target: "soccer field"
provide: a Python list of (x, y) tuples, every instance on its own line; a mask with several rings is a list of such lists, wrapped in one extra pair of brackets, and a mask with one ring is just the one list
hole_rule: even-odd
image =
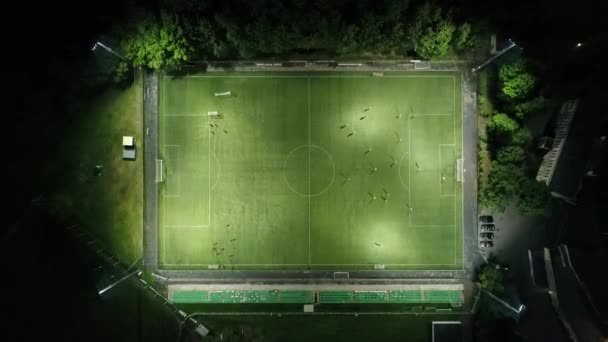
[[(159, 84), (159, 157), (164, 163), (164, 181), (159, 184), (158, 230), (159, 266), (165, 269), (206, 269), (211, 265), (239, 269), (306, 270), (370, 270), (376, 268), (403, 270), (453, 270), (462, 268), (462, 185), (456, 179), (456, 160), (462, 158), (461, 74), (454, 72), (385, 72), (383, 77), (371, 77), (371, 72), (263, 73), (214, 72), (182, 77), (163, 76)], [(208, 116), (209, 111), (217, 111), (221, 116)], [(230, 90), (231, 96), (214, 96)]]

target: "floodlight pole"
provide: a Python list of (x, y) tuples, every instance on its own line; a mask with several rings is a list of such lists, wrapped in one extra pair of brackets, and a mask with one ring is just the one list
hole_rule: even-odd
[(92, 50), (94, 50), (99, 46), (106, 50), (107, 51), (113, 54), (121, 59), (126, 62), (130, 62), (128, 59), (121, 55), (116, 52), (109, 47), (104, 44), (100, 42), (96, 42), (93, 47)]
[(131, 272), (129, 272), (137, 262), (143, 257), (143, 255), (139, 257), (129, 266), (129, 267), (126, 271), (129, 273), (124, 276), (120, 279), (101, 290), (97, 293), (100, 295), (109, 290), (113, 287), (120, 283), (139, 271), (140, 270), (136, 269), (135, 270)]
[(97, 293), (100, 295), (109, 290), (120, 283), (127, 279), (133, 275), (139, 272), (141, 272), (137, 269), (127, 274), (120, 279), (104, 288)]
[(500, 56), (505, 53), (512, 48), (516, 46), (516, 45), (513, 41), (509, 39), (509, 41), (511, 44), (483, 63), (476, 67), (472, 68), (472, 72), (475, 72), (479, 70), (487, 65)]

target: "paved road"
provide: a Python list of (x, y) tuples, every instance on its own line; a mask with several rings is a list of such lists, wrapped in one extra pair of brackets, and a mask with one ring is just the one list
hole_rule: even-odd
[(154, 271), (158, 268), (157, 255), (157, 232), (158, 228), (157, 221), (157, 192), (155, 180), (156, 176), (157, 140), (158, 116), (158, 75), (155, 73), (146, 72), (144, 76), (144, 183), (144, 258), (143, 262), (145, 268)]
[(477, 160), (478, 142), (477, 112), (476, 107), (476, 75), (469, 72), (468, 68), (465, 67), (463, 71), (462, 91), (463, 95), (463, 156), (464, 160), (463, 205), (463, 234), (464, 266), (465, 276), (469, 279), (474, 278), (475, 270), (481, 262), (477, 246), (477, 204), (477, 178), (478, 164)]

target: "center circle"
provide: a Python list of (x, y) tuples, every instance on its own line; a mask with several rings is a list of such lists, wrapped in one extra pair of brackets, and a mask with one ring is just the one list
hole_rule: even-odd
[(335, 175), (335, 166), (333, 158), (330, 153), (321, 147), (316, 145), (302, 145), (290, 151), (285, 161), (284, 168), (284, 178), (289, 188), (294, 192), (303, 196), (316, 196), (326, 191), (332, 185)]

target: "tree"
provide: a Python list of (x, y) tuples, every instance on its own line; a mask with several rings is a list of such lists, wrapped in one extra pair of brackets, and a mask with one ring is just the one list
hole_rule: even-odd
[(476, 45), (477, 41), (476, 37), (472, 34), (471, 30), (471, 26), (467, 21), (459, 26), (455, 33), (455, 37), (454, 42), (456, 50), (461, 51), (474, 47)]
[(163, 19), (159, 22), (153, 16), (149, 15), (143, 17), (137, 25), (123, 36), (120, 45), (125, 56), (136, 66), (146, 67), (155, 70), (161, 70), (179, 66), (188, 60), (188, 51), (191, 50), (182, 34), (181, 30), (176, 24), (172, 17), (163, 14)]
[(505, 64), (500, 67), (499, 74), (500, 86), (502, 94), (509, 100), (517, 100), (522, 99), (529, 95), (529, 94), (536, 84), (536, 79), (532, 74), (528, 72), (527, 68), (524, 62), (521, 61), (509, 64)]
[(190, 47), (192, 47), (192, 54), (198, 58), (205, 58), (213, 54), (217, 44), (218, 44), (214, 27), (207, 19), (200, 17), (192, 17), (184, 15), (181, 24), (182, 29)]
[(426, 2), (419, 9), (412, 24), (409, 29), (409, 39), (414, 51), (421, 57), (425, 59), (429, 59), (435, 57), (441, 57), (445, 55), (449, 52), (452, 39), (455, 27), (448, 16), (443, 16), (441, 8), (433, 4)]
[(367, 14), (363, 19), (361, 23), (360, 28), (359, 34), (357, 39), (361, 48), (369, 51), (380, 50), (387, 50), (383, 46), (386, 41), (385, 35), (383, 35), (382, 31), (382, 27), (383, 23), (382, 18), (371, 14)]
[(532, 99), (522, 103), (518, 104), (514, 108), (517, 119), (522, 120), (527, 114), (531, 113), (540, 112), (544, 110), (547, 104), (546, 100), (543, 96), (539, 96)]
[(526, 129), (522, 128), (516, 131), (516, 132), (512, 134), (510, 143), (514, 145), (524, 147), (530, 144), (530, 143), (532, 139), (530, 132)]
[(359, 28), (355, 25), (349, 25), (345, 30), (341, 40), (338, 45), (337, 50), (338, 54), (347, 54), (356, 51), (359, 47), (357, 36)]
[(501, 164), (510, 164), (508, 163), (517, 164), (521, 163), (525, 157), (525, 152), (523, 148), (519, 146), (515, 145), (511, 145), (499, 149), (497, 155), (496, 161)]
[(512, 139), (513, 134), (519, 130), (519, 124), (509, 116), (503, 113), (495, 113), (492, 117), (487, 126), (487, 131), (490, 142), (495, 145), (506, 145), (510, 143)]
[(492, 293), (496, 295), (501, 295), (504, 291), (504, 277), (502, 271), (493, 265), (489, 264), (484, 264), (480, 269), (478, 273), (478, 280), (481, 287)]
[(496, 211), (503, 212), (511, 200), (519, 191), (519, 186), (522, 176), (521, 170), (518, 166), (511, 164), (506, 164), (494, 163), (489, 175), (487, 183), (481, 191), (480, 202), (483, 206)]
[(522, 182), (519, 195), (518, 207), (521, 213), (527, 216), (537, 216), (543, 214), (549, 197), (549, 189), (545, 183), (536, 181), (535, 179), (525, 178)]
[(449, 52), (453, 34), (455, 30), (454, 25), (449, 21), (442, 21), (434, 28), (429, 27), (424, 35), (420, 38), (419, 42), (415, 42), (415, 52), (421, 57), (425, 59), (430, 59), (436, 57), (443, 57)]

